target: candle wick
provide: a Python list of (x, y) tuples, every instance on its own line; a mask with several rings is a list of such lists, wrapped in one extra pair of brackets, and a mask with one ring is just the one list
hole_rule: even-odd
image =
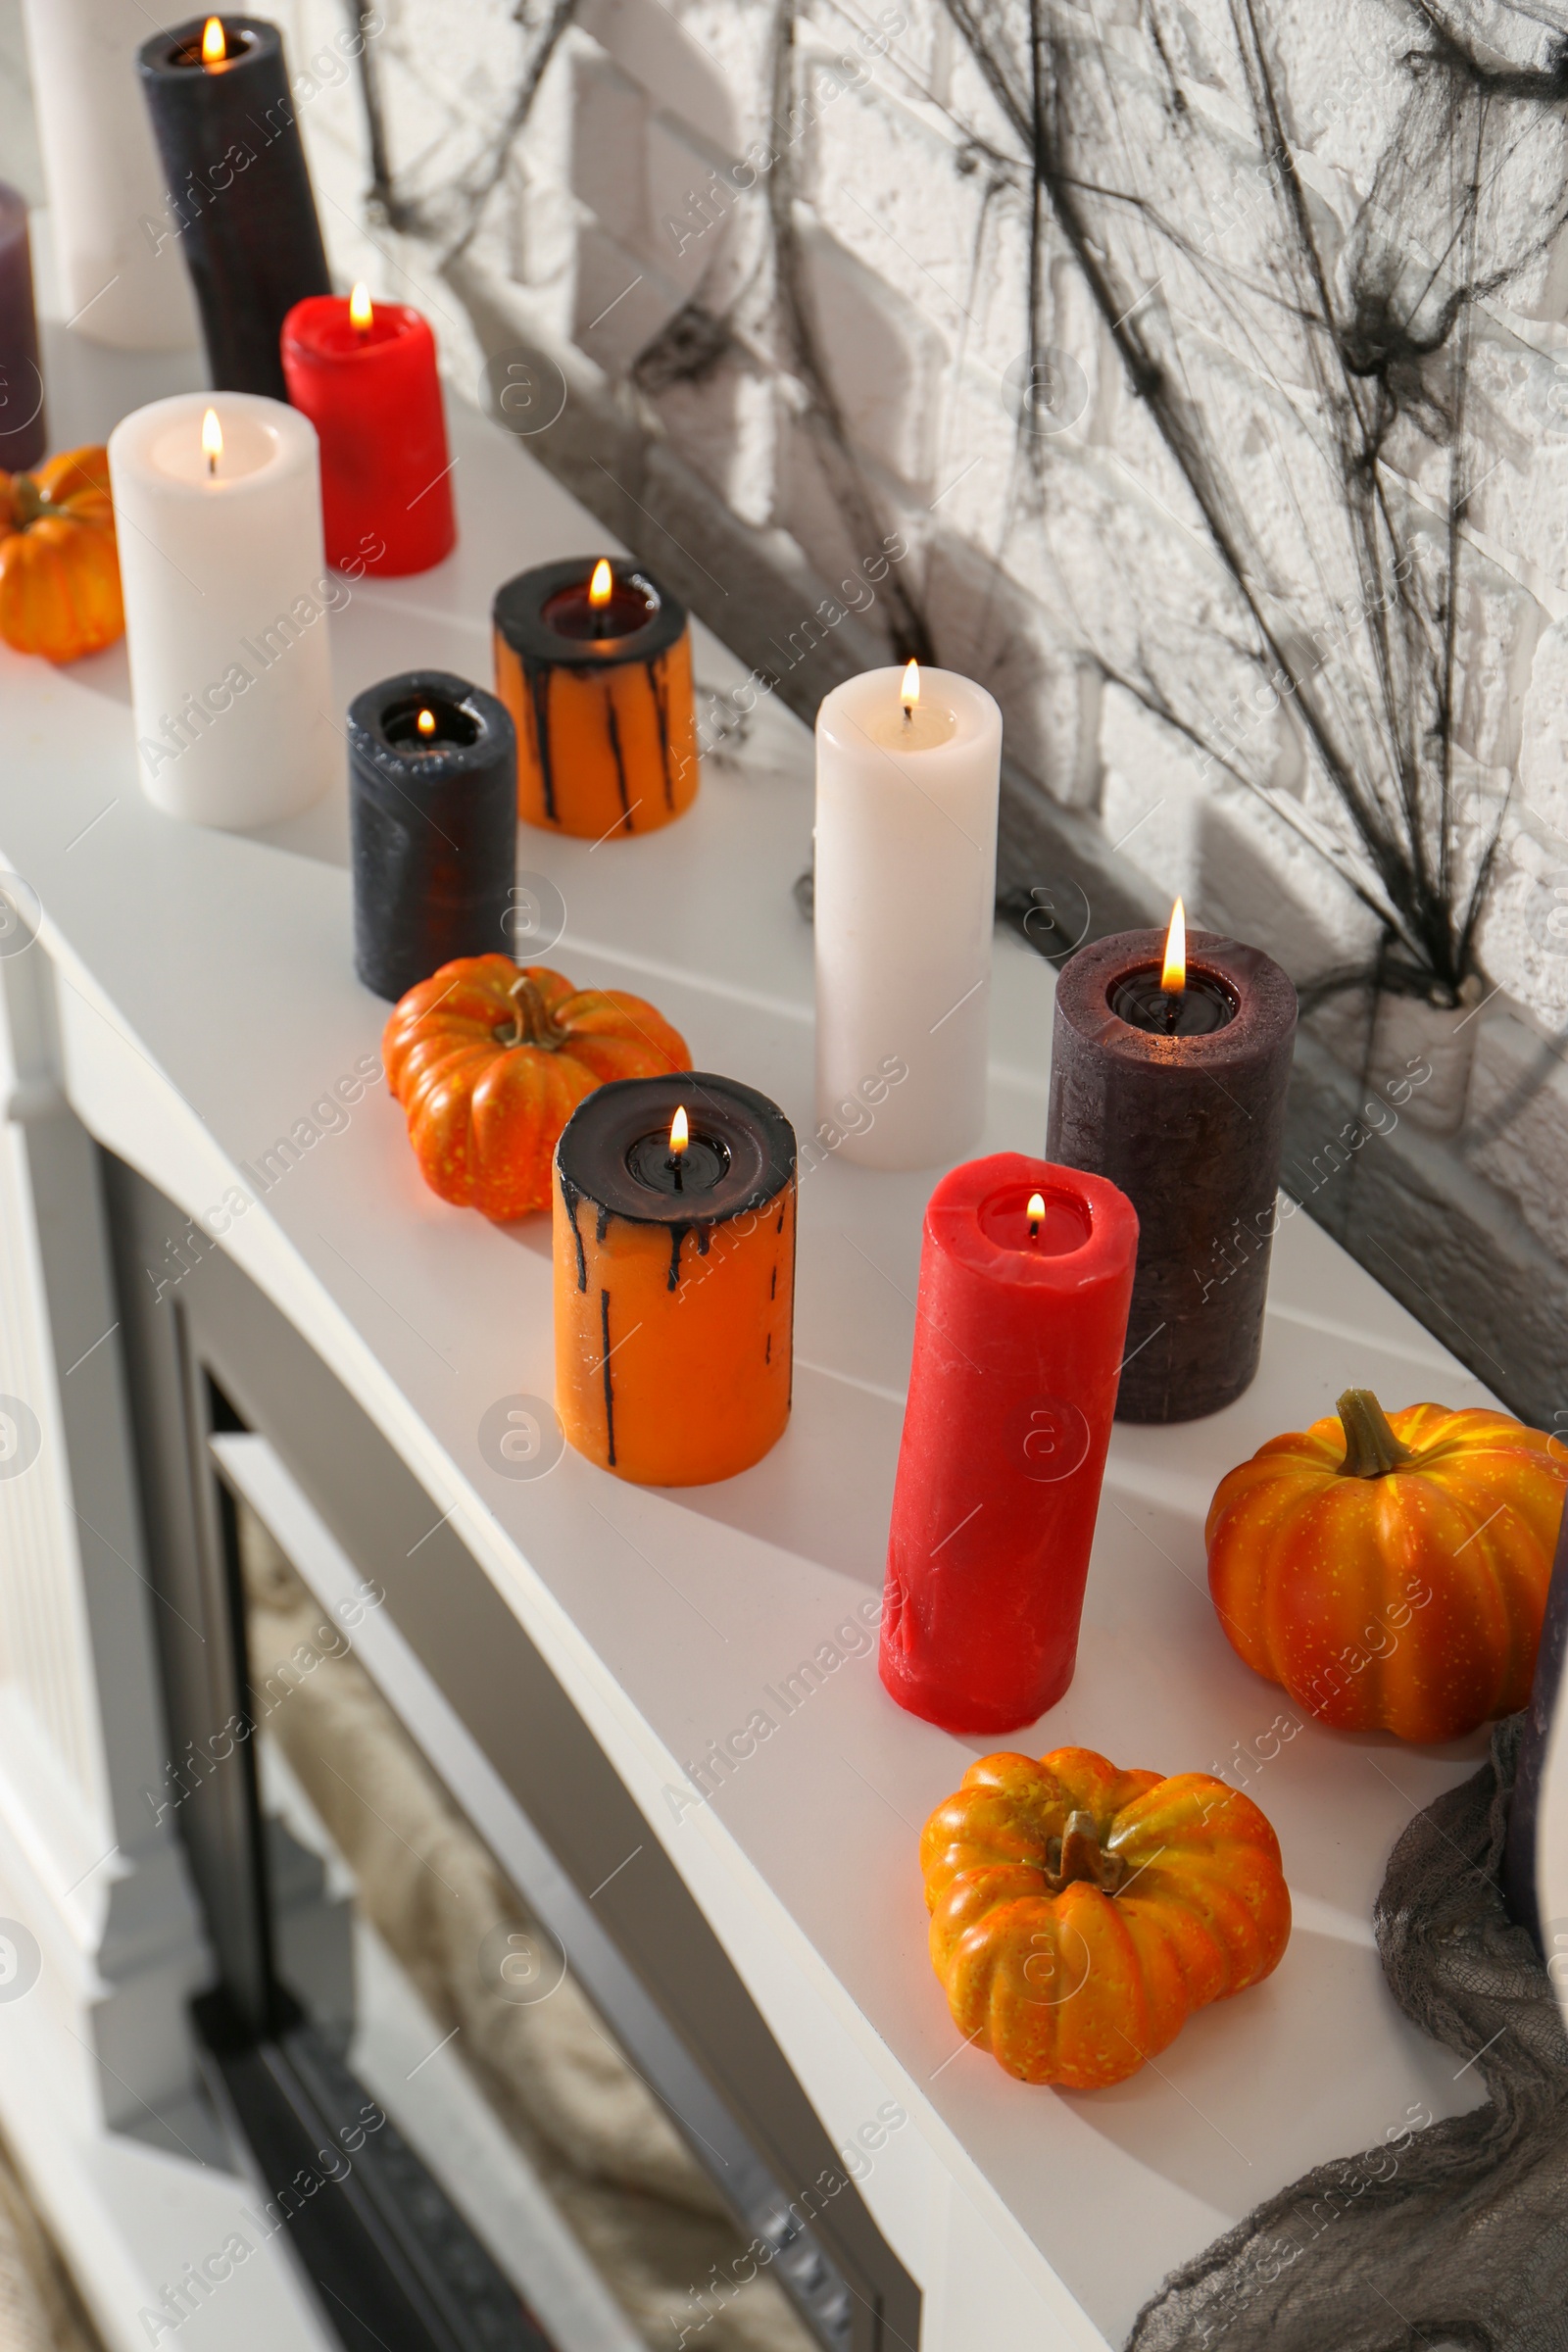
[(682, 1154), (671, 1152), (667, 1164), (673, 1175), (675, 1192), (683, 1192)]

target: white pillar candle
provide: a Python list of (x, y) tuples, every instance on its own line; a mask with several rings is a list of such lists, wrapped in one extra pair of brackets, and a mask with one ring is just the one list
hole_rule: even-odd
[(334, 724), (327, 612), (349, 602), (349, 584), (324, 565), (317, 431), (298, 411), (264, 396), (220, 392), (181, 395), (146, 406), (121, 421), (108, 445), (123, 594), (139, 771), (148, 799), (171, 815), (225, 828), (259, 825), (292, 814), (316, 801), (343, 766), (343, 742)]
[(125, 349), (184, 349), (197, 343), (197, 323), (173, 211), (170, 206), (136, 72), (137, 51), (156, 22), (139, 0), (23, 0), (32, 89), (63, 316), (91, 340)]
[(817, 1116), (844, 1137), (838, 1152), (863, 1166), (885, 1169), (925, 1168), (963, 1157), (979, 1139), (984, 1117), (1002, 722), (997, 703), (985, 689), (955, 672), (888, 667), (850, 679), (825, 697), (816, 720), (815, 935)]

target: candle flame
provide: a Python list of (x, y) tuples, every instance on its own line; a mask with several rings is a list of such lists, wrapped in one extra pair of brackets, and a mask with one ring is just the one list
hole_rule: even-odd
[(429, 738), (435, 732), (436, 722), (434, 713), (428, 709), (421, 708), (416, 716), (416, 729), (421, 738)]
[(1037, 1239), (1046, 1213), (1046, 1204), (1043, 1195), (1037, 1192), (1031, 1196), (1027, 1207), (1030, 1241)]
[(920, 689), (920, 680), (917, 661), (911, 659), (906, 665), (901, 687), (901, 699), (906, 717), (910, 715), (919, 699)]
[(686, 1109), (682, 1104), (676, 1108), (672, 1117), (669, 1140), (671, 1155), (678, 1158), (689, 1146), (689, 1124)]
[(204, 415), (201, 431), (201, 446), (207, 461), (209, 474), (216, 474), (218, 463), (223, 452), (223, 442), (220, 424), (215, 409), (208, 408)]
[(1186, 986), (1186, 925), (1183, 900), (1178, 896), (1174, 904), (1166, 941), (1160, 983), (1163, 992), (1174, 995), (1183, 993)]
[(208, 68), (225, 61), (227, 56), (227, 46), (223, 25), (217, 16), (207, 18), (202, 37), (201, 52), (203, 65)]
[(368, 330), (373, 321), (373, 310), (370, 296), (367, 285), (362, 281), (354, 284), (349, 303), (349, 317), (351, 324), (362, 334)]
[(596, 564), (591, 579), (588, 592), (590, 606), (596, 608), (606, 605), (611, 599), (612, 592), (612, 576), (611, 564), (607, 560), (601, 560)]

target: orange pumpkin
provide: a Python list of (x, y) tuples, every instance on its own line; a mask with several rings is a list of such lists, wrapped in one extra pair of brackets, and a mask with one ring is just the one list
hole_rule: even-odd
[(1338, 1415), (1271, 1441), (1220, 1482), (1206, 1523), (1209, 1588), (1224, 1630), (1241, 1657), (1320, 1720), (1344, 1730), (1385, 1729), (1416, 1742), (1449, 1740), (1528, 1701), (1568, 1475), (1568, 1461), (1547, 1437), (1497, 1411), (1418, 1404), (1386, 1418), (1371, 1392), (1351, 1390), (1340, 1399)]
[(425, 1180), (442, 1199), (504, 1221), (550, 1206), (553, 1155), (563, 1128), (581, 1099), (608, 1080), (653, 1076), (692, 1066), (686, 1043), (651, 1004), (622, 991), (575, 990), (569, 981), (546, 967), (520, 967), (501, 954), (451, 961), (401, 999), (383, 1032), (383, 1060), (391, 1092), (405, 1108), (410, 1136)]
[(122, 635), (124, 623), (106, 450), (92, 445), (51, 459), (35, 473), (0, 474), (0, 637), (17, 650), (63, 663), (102, 649)]
[(1210, 1775), (1122, 1771), (1092, 1750), (1067, 1746), (1039, 1760), (1004, 1751), (980, 1759), (927, 1823), (920, 1841), (933, 1963), (960, 2033), (987, 2045), (1004, 2070), (1028, 2082), (1090, 2088), (1120, 2082), (1168, 2045), (1196, 2009), (1255, 1984), (1275, 1969), (1290, 1937), (1291, 1908), (1275, 1833), (1255, 1803)]

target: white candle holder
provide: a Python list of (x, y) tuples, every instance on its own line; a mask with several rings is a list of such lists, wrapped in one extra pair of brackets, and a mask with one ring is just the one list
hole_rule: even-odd
[[(109, 442), (140, 779), (148, 798), (169, 815), (224, 828), (252, 827), (292, 815), (315, 802), (344, 766), (343, 746), (335, 728), (326, 614), (350, 601), (350, 583), (325, 567), (317, 433), (307, 418), (286, 405), (254, 394), (185, 394), (151, 404), (122, 420)], [(222, 451), (206, 447), (203, 422), (210, 412), (217, 417)]]

